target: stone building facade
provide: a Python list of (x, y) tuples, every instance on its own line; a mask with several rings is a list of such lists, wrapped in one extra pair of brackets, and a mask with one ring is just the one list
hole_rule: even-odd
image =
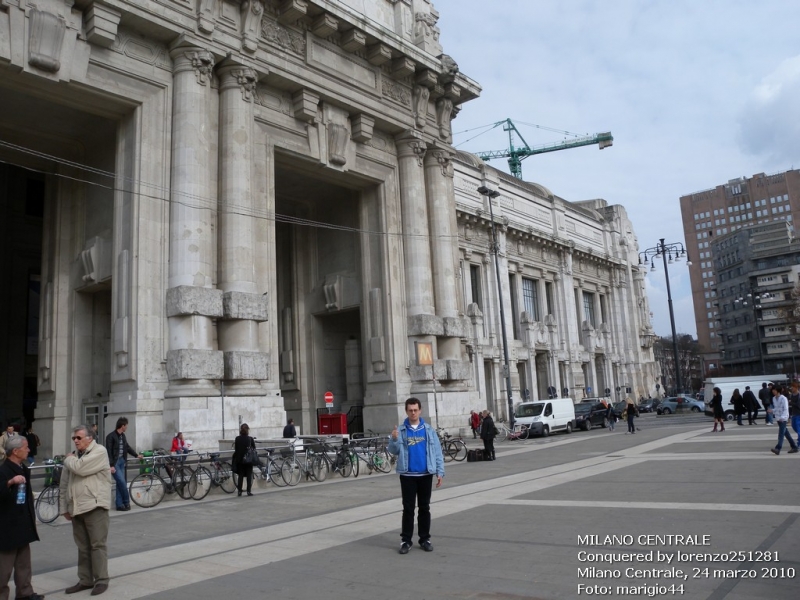
[(0, 0), (0, 211), (5, 212), (3, 322), (2, 416), (8, 420), (34, 410), (43, 455), (65, 451), (74, 424), (96, 420), (104, 433), (124, 414), (138, 448), (163, 446), (179, 429), (200, 448), (214, 447), (246, 421), (259, 438), (278, 436), (288, 414), (313, 434), (326, 390), (334, 393), (334, 411), (360, 412), (365, 430), (388, 431), (403, 415), (403, 399), (416, 394), (443, 427), (460, 427), (472, 407), (504, 410), (498, 367), (497, 304), (488, 264), (486, 204), (475, 188), (484, 184), (500, 191), (496, 212), (504, 274), (501, 283), (511, 319), (508, 325), (516, 390), (539, 398), (551, 387), (575, 396), (588, 388), (632, 387), (635, 394), (653, 388), (652, 334), (642, 276), (635, 267), (636, 239), (624, 209), (598, 201), (570, 205), (541, 187), (512, 180), (451, 146), (451, 119), (480, 89), (439, 45), (436, 10), (428, 0), (103, 0)]

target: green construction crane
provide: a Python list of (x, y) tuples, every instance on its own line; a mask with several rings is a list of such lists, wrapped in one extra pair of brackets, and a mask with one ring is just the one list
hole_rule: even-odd
[[(522, 179), (522, 172), (521, 163), (523, 159), (533, 155), (590, 145), (598, 144), (600, 150), (613, 145), (613, 137), (610, 132), (599, 133), (594, 135), (580, 135), (536, 125), (531, 126), (538, 128), (570, 135), (575, 137), (571, 139), (530, 148), (510, 118), (496, 123), (493, 127), (503, 125), (503, 130), (509, 132), (509, 146), (508, 150), (496, 151), (476, 152), (475, 154), (483, 160), (488, 160), (507, 157), (511, 174), (518, 179)], [(522, 142), (522, 147), (514, 147), (514, 132)]]

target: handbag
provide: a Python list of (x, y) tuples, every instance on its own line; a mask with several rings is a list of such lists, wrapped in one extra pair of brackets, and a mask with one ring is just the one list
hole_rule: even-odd
[(258, 454), (255, 447), (251, 445), (246, 451), (243, 457), (241, 462), (245, 465), (256, 466), (259, 462)]

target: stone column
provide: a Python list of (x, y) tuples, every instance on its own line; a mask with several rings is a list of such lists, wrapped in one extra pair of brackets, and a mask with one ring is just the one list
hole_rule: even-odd
[(210, 52), (194, 46), (179, 46), (170, 51), (174, 66), (173, 83), (173, 113), (170, 215), (170, 258), (168, 288), (166, 301), (169, 332), (169, 350), (167, 356), (168, 389), (165, 395), (169, 397), (216, 395), (214, 380), (222, 377), (222, 353), (214, 350), (212, 318), (222, 316), (222, 293), (212, 288), (213, 254), (214, 243), (212, 226), (216, 205), (215, 175), (217, 156), (216, 137), (212, 117), (213, 102), (211, 86), (211, 75), (214, 59)]
[(218, 67), (219, 91), (220, 175), (219, 230), (219, 287), (223, 293), (223, 318), (218, 325), (218, 341), (224, 356), (224, 378), (226, 382), (226, 395), (266, 395), (265, 391), (258, 381), (267, 379), (267, 354), (259, 351), (258, 338), (258, 323), (267, 320), (267, 297), (256, 289), (254, 242), (254, 222), (255, 216), (254, 195), (251, 189), (254, 133), (253, 100), (256, 78), (255, 71), (227, 59)]
[(423, 166), (423, 160), (426, 150), (426, 145), (414, 131), (408, 131), (396, 138), (398, 155), (404, 248), (407, 314), (410, 317), (421, 314), (434, 315), (434, 308), (428, 219)]

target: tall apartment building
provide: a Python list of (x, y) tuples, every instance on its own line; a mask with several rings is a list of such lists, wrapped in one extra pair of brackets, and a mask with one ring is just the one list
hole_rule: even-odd
[(721, 360), (720, 345), (724, 346), (720, 333), (717, 289), (718, 273), (713, 248), (715, 239), (747, 226), (782, 221), (788, 222), (791, 227), (800, 216), (800, 170), (790, 170), (782, 173), (767, 175), (763, 173), (731, 180), (727, 183), (716, 187), (682, 196), (680, 202), (686, 247), (693, 264), (689, 268), (698, 341), (704, 350), (704, 357), (707, 363)]

